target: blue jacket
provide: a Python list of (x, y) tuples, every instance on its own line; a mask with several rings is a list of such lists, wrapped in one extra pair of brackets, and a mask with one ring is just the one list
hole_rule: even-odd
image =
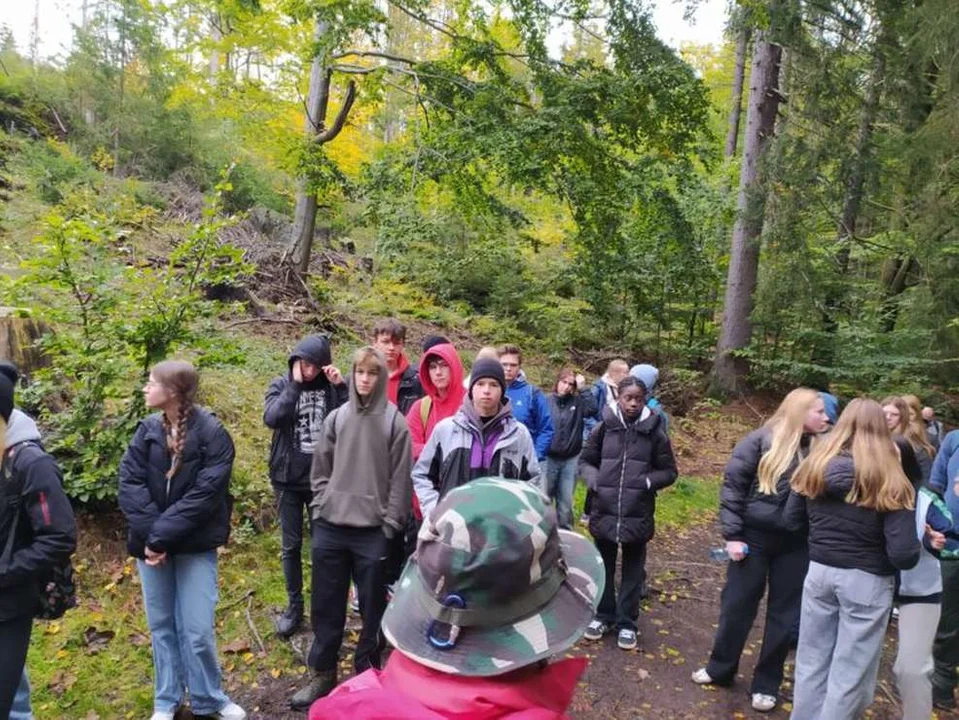
[(929, 486), (944, 497), (947, 507), (954, 517), (959, 517), (959, 498), (956, 494), (955, 487), (959, 481), (959, 430), (954, 430), (946, 435), (936, 456), (929, 479)]
[(506, 394), (510, 401), (513, 417), (527, 428), (533, 440), (538, 461), (544, 460), (552, 442), (554, 430), (548, 401), (543, 392), (526, 381), (525, 373), (521, 373), (508, 388)]
[(234, 445), (227, 431), (213, 414), (196, 406), (187, 423), (187, 436), (180, 469), (168, 482), (166, 477), (171, 461), (160, 412), (140, 422), (120, 465), (118, 502), (128, 524), (128, 551), (135, 557), (143, 559), (145, 545), (158, 552), (179, 553), (196, 553), (211, 550), (225, 544), (229, 536), (232, 501), (229, 491), (234, 455)]

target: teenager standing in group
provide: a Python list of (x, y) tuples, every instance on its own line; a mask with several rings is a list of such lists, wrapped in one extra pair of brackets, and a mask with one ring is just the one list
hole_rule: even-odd
[(479, 359), (473, 365), (470, 376), (470, 387), (457, 414), (439, 422), (430, 436), (412, 471), (413, 484), (424, 519), (449, 491), (478, 478), (493, 476), (528, 482), (539, 476), (540, 470), (529, 431), (512, 416), (510, 403), (506, 395), (506, 382), (503, 367), (497, 359)]
[(928, 437), (927, 428), (922, 416), (922, 407), (919, 398), (915, 395), (903, 395), (902, 399), (909, 411), (908, 419), (904, 435), (916, 454), (916, 458), (922, 472), (922, 478), (923, 484), (928, 483), (936, 453), (936, 449)]
[(814, 449), (794, 475), (786, 512), (786, 526), (798, 532), (807, 525), (810, 563), (803, 587), (800, 632), (796, 661), (792, 720), (850, 720), (860, 717), (873, 698), (885, 634), (892, 606), (896, 571), (912, 569), (921, 557), (914, 510), (915, 492), (902, 469), (899, 456), (885, 420), (882, 407), (873, 400), (853, 399), (843, 412), (835, 428)]
[[(38, 579), (56, 565), (67, 559), (76, 547), (76, 527), (73, 511), (63, 490), (61, 472), (54, 459), (39, 446), (40, 435), (33, 420), (14, 408), (15, 372), (0, 368), (0, 506), (0, 609), (0, 718), (7, 718), (14, 708), (14, 698), (29, 711), (29, 696), (24, 669), (36, 610), (39, 604)], [(27, 691), (26, 697), (17, 691), (20, 687)]]
[[(618, 400), (616, 408), (605, 408), (602, 422), (593, 429), (580, 456), (581, 470), (594, 494), (590, 509), (589, 528), (606, 568), (606, 583), (595, 619), (587, 627), (585, 638), (599, 641), (610, 630), (617, 630), (617, 645), (626, 651), (637, 647), (640, 596), (644, 580), (647, 543), (653, 538), (656, 492), (674, 483), (677, 476), (676, 462), (661, 416), (645, 405), (646, 387), (634, 377), (628, 376), (618, 384)], [(615, 584), (617, 558), (621, 549), (622, 555), (622, 575), (618, 594)]]
[(347, 387), (338, 369), (333, 365), (329, 339), (320, 335), (311, 335), (300, 341), (289, 356), (287, 374), (276, 378), (271, 382), (265, 396), (264, 422), (273, 432), (269, 458), (270, 477), (276, 498), (281, 534), (281, 559), (289, 604), (276, 622), (277, 635), (289, 638), (299, 628), (304, 616), (302, 549), (304, 515), (308, 521), (312, 494), (309, 481), (314, 449), (322, 425), (327, 415), (347, 400)]
[(799, 614), (803, 582), (808, 562), (805, 534), (787, 529), (783, 515), (792, 475), (809, 452), (813, 437), (827, 429), (828, 422), (824, 402), (817, 391), (799, 387), (789, 393), (765, 425), (749, 434), (735, 448), (725, 470), (720, 502), (720, 520), (729, 558), (726, 583), (722, 591), (719, 624), (708, 664), (694, 673), (691, 679), (698, 684), (730, 685), (736, 676), (741, 656), (763, 595), (769, 590), (762, 646), (750, 689), (752, 708), (766, 713), (776, 706), (783, 677), (783, 667), (791, 645), (794, 625)]
[(354, 668), (357, 673), (380, 666), (384, 643), (379, 624), (386, 606), (385, 582), (386, 562), (393, 539), (403, 532), (411, 511), (411, 443), (406, 421), (395, 405), (387, 400), (388, 369), (383, 356), (371, 346), (356, 351), (351, 372), (349, 401), (325, 418), (314, 454), (311, 481), (313, 493), (311, 617), (314, 639), (309, 655), (310, 681), (290, 699), (294, 709), (307, 709), (316, 699), (329, 693), (337, 684), (337, 669), (345, 626), (347, 601), (351, 577), (356, 584), (363, 624), (354, 655)]
[(400, 412), (405, 415), (415, 401), (423, 396), (423, 389), (420, 383), (417, 367), (410, 363), (405, 353), (406, 327), (395, 318), (379, 320), (373, 328), (371, 345), (382, 355), (386, 363), (387, 373), (386, 398), (399, 408)]
[(214, 632), (214, 613), (218, 598), (217, 577), (217, 548), (225, 544), (229, 538), (232, 503), (229, 491), (235, 449), (229, 434), (213, 414), (195, 404), (199, 376), (190, 363), (173, 360), (154, 365), (143, 390), (147, 407), (160, 411), (141, 421), (120, 465), (118, 500), (129, 527), (127, 548), (137, 560), (148, 624), (151, 631), (155, 680), (153, 720), (172, 720), (188, 690), (192, 712), (221, 720), (243, 720), (247, 714), (223, 693)]
[(578, 468), (578, 460), (583, 444), (585, 419), (595, 414), (595, 401), (591, 394), (582, 392), (585, 386), (585, 378), (569, 369), (564, 369), (559, 372), (554, 390), (548, 398), (554, 431), (550, 447), (547, 453), (545, 491), (549, 498), (555, 501), (560, 528), (568, 530), (572, 528), (572, 506)]
[[(934, 659), (933, 698), (935, 706), (942, 709), (953, 709), (957, 706), (954, 695), (957, 682), (957, 667), (959, 663), (959, 561), (945, 562), (941, 562), (942, 590), (941, 616), (936, 631), (933, 652)], [(941, 495), (954, 518), (959, 518), (959, 429), (944, 435), (934, 462), (928, 486)]]

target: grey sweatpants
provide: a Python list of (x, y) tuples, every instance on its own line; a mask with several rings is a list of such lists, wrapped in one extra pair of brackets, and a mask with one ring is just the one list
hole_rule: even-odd
[(873, 700), (884, 637), (891, 608), (894, 589), (894, 577), (875, 575), (861, 570), (837, 568), (810, 562), (803, 589), (799, 643), (796, 657), (793, 720), (856, 720)]
[(941, 613), (940, 603), (908, 603), (900, 606), (898, 625), (898, 652), (894, 667), (898, 690), (903, 704), (903, 720), (929, 720), (932, 713), (932, 685), (931, 678), (934, 668), (932, 652), (934, 640)]

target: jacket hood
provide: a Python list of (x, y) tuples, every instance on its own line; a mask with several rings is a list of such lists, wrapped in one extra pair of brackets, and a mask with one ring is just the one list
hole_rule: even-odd
[(319, 335), (310, 335), (300, 341), (289, 356), (288, 363), (292, 377), (292, 367), (296, 359), (302, 359), (306, 360), (320, 368), (331, 364), (332, 360), (332, 355), (329, 341), (325, 336)]
[[(430, 378), (428, 366), (430, 357), (437, 357), (445, 361), (451, 367), (451, 381), (447, 397), (454, 396), (463, 389), (464, 370), (460, 359), (453, 345), (446, 343), (432, 346), (421, 357), (419, 363), (419, 377), (422, 387), (429, 396), (435, 399), (438, 394)], [(457, 396), (456, 407), (460, 404), (462, 396)]]
[[(639, 432), (645, 434), (649, 434), (656, 430), (662, 421), (660, 414), (651, 410), (647, 405), (644, 405), (640, 412), (638, 419), (633, 421), (632, 425)], [(602, 417), (607, 426), (624, 427), (628, 425), (621, 413), (617, 404), (615, 408), (608, 406), (603, 409)]]
[(19, 443), (27, 441), (39, 441), (41, 437), (38, 427), (33, 419), (19, 410), (14, 409), (11, 414), (8, 422), (4, 445), (4, 449), (10, 448)]
[(629, 372), (630, 375), (643, 383), (647, 391), (647, 395), (652, 396), (659, 379), (659, 370), (654, 366), (647, 364), (639, 364), (632, 367)]
[(368, 345), (364, 350), (370, 351), (377, 362), (379, 369), (376, 384), (366, 403), (362, 403), (356, 389), (355, 374), (356, 366), (352, 366), (349, 387), (349, 396), (353, 411), (357, 414), (382, 414), (385, 410), (388, 402), (387, 395), (388, 372), (385, 359), (383, 355)]
[(517, 389), (525, 387), (529, 384), (525, 371), (520, 370), (517, 376), (512, 383), (507, 384), (509, 389)]

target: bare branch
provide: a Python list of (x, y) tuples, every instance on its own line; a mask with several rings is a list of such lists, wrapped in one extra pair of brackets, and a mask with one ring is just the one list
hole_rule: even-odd
[(403, 63), (409, 65), (416, 65), (418, 61), (397, 55), (378, 51), (356, 50), (347, 50), (333, 55), (332, 59), (337, 60), (352, 56), (359, 57), (371, 57), (385, 59), (390, 61)]
[(334, 121), (329, 128), (318, 134), (316, 138), (317, 143), (321, 144), (332, 141), (341, 131), (343, 127), (356, 98), (356, 83), (350, 79), (347, 88), (346, 96), (340, 109)]

